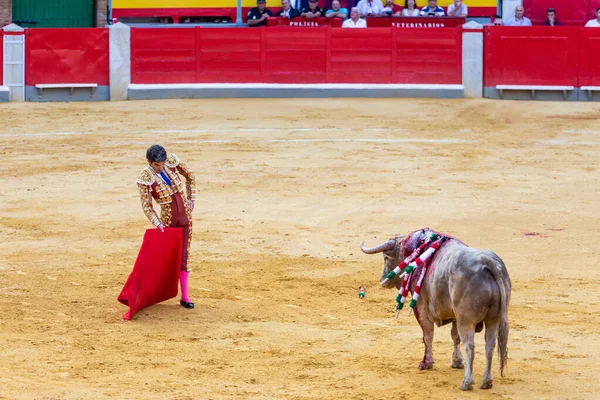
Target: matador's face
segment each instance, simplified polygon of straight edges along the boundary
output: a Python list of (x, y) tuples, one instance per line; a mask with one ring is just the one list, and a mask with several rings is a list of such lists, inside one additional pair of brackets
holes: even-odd
[(148, 160), (150, 165), (156, 173), (160, 174), (163, 171), (165, 162), (151, 162)]

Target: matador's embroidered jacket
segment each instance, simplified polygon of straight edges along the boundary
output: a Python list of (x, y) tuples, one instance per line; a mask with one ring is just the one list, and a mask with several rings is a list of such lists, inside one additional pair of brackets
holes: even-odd
[[(143, 211), (147, 217), (154, 226), (158, 226), (162, 223), (165, 227), (171, 225), (171, 205), (172, 199), (171, 195), (175, 193), (180, 193), (182, 198), (186, 213), (191, 225), (192, 217), (187, 200), (195, 200), (195, 178), (193, 173), (175, 154), (171, 154), (166, 158), (164, 166), (164, 171), (171, 182), (171, 186), (167, 185), (159, 174), (158, 175), (150, 165), (143, 169), (140, 176), (136, 181), (139, 189)], [(159, 218), (152, 205), (152, 197), (161, 206), (161, 214)], [(180, 176), (180, 173), (185, 179), (185, 185)]]

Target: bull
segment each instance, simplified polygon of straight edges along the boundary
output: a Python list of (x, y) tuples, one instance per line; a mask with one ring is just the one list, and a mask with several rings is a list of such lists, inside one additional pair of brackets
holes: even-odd
[[(485, 327), (485, 343), (486, 367), (480, 389), (489, 389), (494, 385), (491, 371), (493, 355), (497, 340), (501, 375), (504, 376), (508, 353), (507, 341), (509, 332), (508, 311), (511, 293), (511, 281), (505, 265), (498, 255), (490, 251), (471, 248), (454, 238), (448, 238), (432, 256), (422, 283), (420, 295), (414, 310), (416, 318), (422, 330), (425, 349), (424, 356), (419, 365), (419, 369), (432, 369), (434, 362), (432, 348), (434, 333), (434, 325), (441, 326), (452, 323), (451, 335), (454, 345), (451, 367), (460, 369), (465, 368), (464, 380), (460, 386), (460, 390), (472, 390), (474, 382), (472, 372), (474, 357), (474, 335)], [(386, 280), (388, 273), (420, 246), (432, 232), (426, 228), (406, 235), (397, 236), (375, 247), (367, 248), (361, 243), (361, 250), (367, 254), (383, 253), (384, 263), (380, 281), (385, 286), (394, 286), (400, 290), (402, 279), (398, 276)], [(460, 348), (461, 340), (464, 345), (466, 356), (466, 369), (464, 364)], [(414, 293), (416, 281), (412, 278), (409, 291)]]

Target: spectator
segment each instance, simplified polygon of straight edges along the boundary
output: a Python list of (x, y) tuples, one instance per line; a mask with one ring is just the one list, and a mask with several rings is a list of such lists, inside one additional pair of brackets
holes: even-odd
[(405, 17), (417, 17), (420, 15), (417, 4), (416, 5), (416, 0), (405, 0), (405, 6), (403, 10), (402, 11), (402, 16)]
[(325, 16), (328, 18), (341, 18), (345, 20), (348, 18), (348, 10), (345, 8), (340, 8), (340, 1), (338, 0), (333, 0), (331, 4), (331, 9), (326, 12)]
[(428, 6), (424, 7), (423, 8), (420, 13), (420, 16), (428, 16), (432, 17), (439, 16), (444, 16), (445, 14), (444, 10), (441, 7), (437, 6), (437, 0), (428, 0)]
[(278, 11), (275, 15), (278, 17), (284, 17), (290, 19), (300, 16), (300, 14), (296, 9), (292, 8), (290, 4), (290, 0), (283, 0), (281, 1), (282, 5), (282, 10)]
[(556, 12), (554, 8), (548, 8), (547, 13), (547, 20), (542, 24), (545, 26), (561, 26), (563, 25), (560, 21), (556, 20)]
[(512, 19), (505, 23), (506, 26), (532, 26), (531, 22), (528, 18), (524, 16), (524, 7), (522, 6), (517, 6), (515, 9), (515, 18)]
[(468, 9), (466, 5), (462, 3), (462, 0), (454, 0), (454, 3), (449, 5), (447, 11), (447, 15), (452, 17), (465, 18), (468, 16)]
[(266, 26), (268, 18), (273, 16), (273, 14), (270, 10), (266, 8), (266, 0), (257, 0), (257, 7), (253, 8), (248, 12), (247, 19), (247, 23), (249, 27), (253, 27)]
[[(303, 8), (303, 4), (301, 0), (290, 0), (290, 7), (300, 12), (304, 7)], [(307, 5), (307, 1), (305, 4)]]
[(494, 19), (492, 23), (493, 26), (504, 26), (504, 22), (503, 21), (498, 15), (494, 15), (493, 17)]
[(383, 9), (382, 5), (381, 0), (360, 0), (357, 6), (359, 12), (361, 16), (379, 16)]
[(302, 12), (301, 16), (310, 19), (320, 17), (324, 15), (323, 11), (319, 6), (317, 0), (309, 0), (308, 5), (309, 6), (302, 10)]
[(400, 17), (402, 13), (401, 12), (401, 7), (398, 5), (393, 3), (393, 0), (386, 0), (386, 3), (382, 10), (381, 14), (379, 15), (384, 16), (389, 16)]
[(367, 28), (367, 24), (366, 20), (360, 18), (360, 12), (358, 8), (354, 6), (351, 10), (350, 19), (347, 20), (343, 22), (342, 27), (343, 28)]
[(600, 8), (597, 8), (596, 11), (596, 19), (593, 19), (591, 20), (586, 23), (585, 27), (600, 27)]

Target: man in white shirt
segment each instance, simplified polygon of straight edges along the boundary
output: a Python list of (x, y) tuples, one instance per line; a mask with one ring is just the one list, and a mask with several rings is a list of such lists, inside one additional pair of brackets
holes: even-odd
[(600, 27), (600, 9), (599, 7), (596, 11), (596, 19), (593, 19), (589, 21), (585, 24), (585, 27)]
[(505, 26), (532, 26), (531, 22), (528, 18), (524, 16), (524, 7), (522, 6), (517, 6), (515, 9), (515, 18), (512, 19), (505, 23)]
[(360, 13), (357, 7), (353, 7), (350, 14), (350, 19), (347, 20), (343, 22), (342, 27), (343, 28), (367, 28), (367, 25), (366, 20), (360, 18)]
[(447, 11), (447, 15), (451, 17), (464, 18), (468, 17), (468, 9), (466, 5), (462, 3), (462, 0), (454, 0), (454, 3), (449, 5)]
[(376, 16), (380, 15), (383, 9), (383, 5), (381, 0), (360, 0), (357, 6), (359, 12), (361, 16)]

